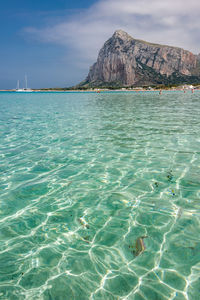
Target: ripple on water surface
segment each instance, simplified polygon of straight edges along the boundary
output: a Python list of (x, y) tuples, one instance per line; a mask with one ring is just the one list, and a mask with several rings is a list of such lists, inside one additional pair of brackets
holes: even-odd
[(33, 93), (29, 94), (0, 93), (0, 174), (1, 178), (0, 187), (0, 299), (82, 299), (135, 299), (159, 299), (194, 300), (199, 299), (200, 249), (199, 231), (200, 227), (200, 137), (200, 93), (165, 92), (161, 95), (155, 92), (142, 93)]

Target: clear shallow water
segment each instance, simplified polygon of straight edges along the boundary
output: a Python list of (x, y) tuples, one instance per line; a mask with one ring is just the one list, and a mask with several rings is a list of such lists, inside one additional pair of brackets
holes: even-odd
[[(11, 93), (0, 93), (0, 285), (0, 299), (42, 299), (46, 300), (97, 299), (145, 299), (149, 300), (168, 299), (182, 300), (187, 299), (195, 300), (200, 298), (200, 122), (200, 93), (166, 92), (159, 96), (157, 92), (146, 93), (33, 93), (29, 94)], [(147, 249), (142, 249), (141, 240)]]

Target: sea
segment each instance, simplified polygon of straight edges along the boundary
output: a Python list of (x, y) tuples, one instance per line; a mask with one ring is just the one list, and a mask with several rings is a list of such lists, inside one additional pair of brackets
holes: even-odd
[(0, 92), (0, 300), (7, 300), (156, 300), (200, 300), (200, 92), (165, 91), (160, 95), (157, 91), (131, 92), (38, 92), (28, 93)]

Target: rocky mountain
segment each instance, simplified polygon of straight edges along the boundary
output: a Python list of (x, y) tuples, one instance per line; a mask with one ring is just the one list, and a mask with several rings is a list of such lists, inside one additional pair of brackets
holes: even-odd
[(88, 76), (79, 86), (92, 87), (102, 87), (111, 86), (115, 87), (120, 86), (131, 86), (160, 84), (200, 83), (200, 55), (195, 55), (190, 52), (180, 48), (150, 43), (140, 40), (135, 39), (122, 30), (117, 30), (110, 39), (106, 41), (99, 53), (97, 61), (90, 69)]

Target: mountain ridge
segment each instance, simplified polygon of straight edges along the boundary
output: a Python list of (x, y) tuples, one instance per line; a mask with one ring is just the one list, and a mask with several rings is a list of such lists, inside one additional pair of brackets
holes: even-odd
[(142, 85), (176, 84), (187, 83), (196, 83), (200, 82), (200, 54), (196, 55), (189, 51), (178, 47), (156, 44), (136, 39), (135, 39), (123, 30), (116, 30), (110, 39), (108, 39), (100, 50), (98, 56), (97, 60), (90, 68), (88, 75), (85, 80), (77, 86), (84, 87), (105, 87), (110, 85), (114, 87), (124, 86), (126, 87)]

